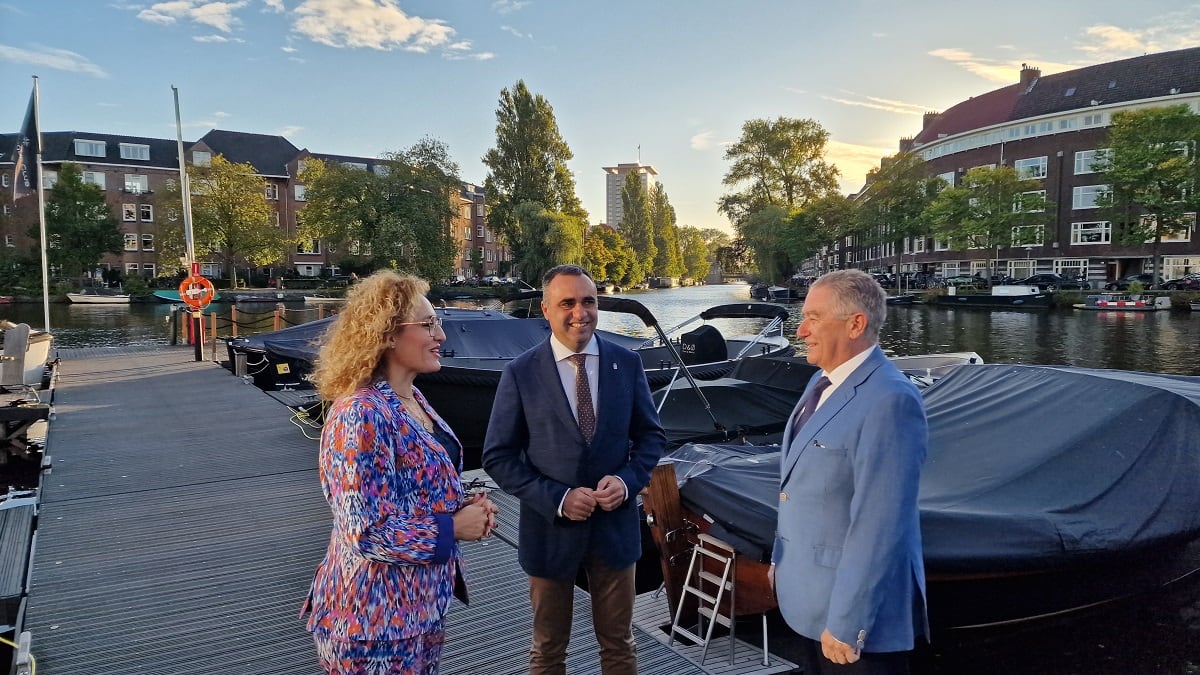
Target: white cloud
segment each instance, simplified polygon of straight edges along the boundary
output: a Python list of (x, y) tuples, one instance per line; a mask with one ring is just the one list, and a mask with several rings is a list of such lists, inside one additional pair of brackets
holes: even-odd
[(783, 90), (796, 94), (804, 95), (808, 93), (807, 90), (802, 89), (788, 86), (785, 86)]
[(277, 13), (282, 13), (286, 11), (285, 7), (282, 0), (263, 0), (267, 8)]
[(109, 7), (123, 11), (142, 10), (146, 5), (140, 3), (122, 2), (113, 2), (109, 3)]
[(410, 16), (400, 9), (396, 0), (305, 0), (294, 12), (298, 17), (294, 25), (295, 31), (319, 43), (333, 47), (370, 48), (385, 51), (399, 49), (424, 53), (430, 49), (450, 45), (456, 31), (440, 20)]
[(1122, 27), (1106, 24), (1092, 25), (1083, 30), (1082, 45), (1078, 48), (1093, 62), (1101, 62), (1153, 53), (1193, 47), (1200, 42), (1200, 11), (1194, 8), (1151, 18), (1147, 25), (1140, 28)]
[(523, 33), (513, 27), (509, 25), (501, 25), (500, 28), (501, 30), (509, 33), (519, 38), (532, 40), (533, 38), (532, 34), (527, 33)]
[(299, 57), (288, 57), (289, 61), (299, 64), (307, 63), (307, 60)]
[[(1001, 59), (979, 56), (962, 48), (943, 48), (930, 51), (929, 55), (949, 61), (972, 73), (990, 81), (1005, 84), (1014, 84), (1018, 82), (1023, 63), (1021, 59), (1007, 58)], [(1024, 59), (1030, 66), (1038, 68), (1046, 75), (1076, 68), (1082, 64), (1074, 64), (1040, 61), (1035, 63), (1032, 59)]]
[(849, 106), (864, 107), (898, 114), (911, 115), (921, 115), (931, 107), (890, 99), (858, 94), (847, 90), (841, 90), (841, 93), (854, 98), (847, 98), (843, 96), (818, 95), (823, 99)]
[(877, 168), (882, 157), (896, 153), (895, 149), (884, 148), (843, 142), (835, 140), (830, 140), (826, 147), (826, 159), (838, 168), (841, 174), (839, 182), (841, 189), (848, 193), (856, 191), (862, 186), (866, 174), (872, 169)]
[(209, 34), (211, 35), (197, 36), (192, 36), (194, 41), (202, 43), (227, 43), (231, 42), (240, 43), (244, 43), (244, 40), (237, 38), (230, 38), (217, 34)]
[(208, 2), (204, 0), (171, 0), (169, 1), (156, 3), (138, 13), (137, 18), (152, 23), (167, 25), (183, 20), (209, 26), (223, 32), (231, 32), (233, 25), (241, 22), (234, 16), (234, 12), (246, 6), (249, 0), (239, 0), (235, 2)]
[(689, 145), (693, 150), (702, 151), (715, 147), (714, 136), (714, 131), (704, 131), (694, 135), (690, 138)]
[(85, 57), (77, 53), (68, 50), (39, 46), (23, 49), (7, 45), (0, 44), (0, 61), (32, 65), (70, 72), (82, 73), (102, 78), (109, 77), (108, 73)]
[(500, 14), (507, 14), (518, 11), (531, 3), (527, 0), (495, 0), (492, 4), (494, 10)]
[(0, 4), (0, 9), (14, 13), (23, 16), (28, 16), (27, 12), (13, 5), (9, 4)]
[(297, 48), (292, 47), (288, 46), (283, 46), (285, 47), (281, 47), (281, 50), (286, 53), (295, 53), (299, 51)]
[(280, 128), (276, 133), (286, 138), (290, 138), (305, 128), (302, 126), (294, 125), (291, 125)]
[(484, 61), (493, 59), (495, 57), (494, 53), (488, 52), (482, 52), (466, 54), (447, 52), (442, 55), (446, 60), (465, 60)]

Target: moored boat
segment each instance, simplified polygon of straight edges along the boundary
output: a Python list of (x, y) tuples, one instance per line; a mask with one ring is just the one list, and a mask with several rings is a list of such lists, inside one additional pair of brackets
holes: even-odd
[[(923, 393), (929, 424), (929, 451), (922, 474), (919, 501), (930, 614), (936, 629), (974, 629), (1021, 623), (1083, 610), (1155, 590), (1200, 573), (1200, 458), (1192, 441), (1200, 432), (1200, 378), (1062, 367), (995, 365), (956, 369)], [(705, 531), (734, 545), (738, 552), (738, 603), (769, 607), (774, 604), (765, 581), (778, 503), (779, 446), (687, 445), (667, 457), (683, 486), (656, 473), (645, 504), (651, 531), (662, 552), (661, 564), (672, 603), (677, 601), (682, 571), (672, 558), (691, 546), (686, 541), (668, 541), (667, 531)], [(1084, 390), (1101, 404), (1078, 408), (1065, 418), (1056, 402)], [(980, 404), (980, 391), (988, 392), (987, 404)]]
[(154, 290), (153, 295), (159, 302), (168, 303), (183, 303), (178, 290)]
[(314, 296), (306, 295), (302, 297), (306, 304), (337, 304), (344, 303), (347, 299), (344, 297), (335, 297), (312, 295)]
[(1101, 311), (1146, 311), (1169, 310), (1171, 306), (1171, 299), (1167, 296), (1150, 296), (1115, 294), (1098, 294), (1086, 296), (1084, 303), (1072, 305), (1078, 309)]
[(1049, 292), (1040, 290), (1035, 286), (1011, 285), (997, 285), (992, 287), (990, 293), (958, 293), (955, 287), (946, 288), (947, 294), (933, 296), (932, 303), (941, 306), (993, 308), (1020, 309), (1045, 309), (1051, 307), (1053, 294)]
[(67, 297), (71, 303), (78, 304), (129, 304), (131, 301), (131, 295), (123, 293), (105, 292), (98, 289), (85, 289), (78, 292), (68, 293)]

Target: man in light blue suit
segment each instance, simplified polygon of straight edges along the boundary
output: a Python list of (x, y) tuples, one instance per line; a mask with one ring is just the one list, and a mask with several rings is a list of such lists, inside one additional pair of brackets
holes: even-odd
[(574, 581), (580, 569), (586, 570), (603, 675), (637, 675), (631, 622), (635, 592), (635, 563), (642, 553), (636, 499), (665, 447), (665, 435), (652, 401), (640, 356), (593, 335), (598, 317), (596, 285), (579, 266), (563, 265), (549, 270), (543, 278), (542, 312), (551, 325), (552, 337), (513, 360), (504, 370), (496, 395), (481, 457), (485, 469), (498, 486), (521, 500), (518, 559), (528, 576), (534, 617), (530, 672), (535, 675), (564, 674), (573, 608)]
[(773, 550), (771, 572), (781, 612), (789, 625), (805, 639), (811, 662), (809, 673), (906, 673), (916, 636), (928, 637), (924, 573), (917, 503), (919, 476), (927, 448), (927, 426), (920, 392), (888, 361), (876, 343), (886, 312), (886, 293), (872, 277), (854, 269), (827, 273), (813, 284), (805, 298), (798, 335), (807, 345), (807, 360), (823, 369), (811, 381), (783, 435), (778, 528)]

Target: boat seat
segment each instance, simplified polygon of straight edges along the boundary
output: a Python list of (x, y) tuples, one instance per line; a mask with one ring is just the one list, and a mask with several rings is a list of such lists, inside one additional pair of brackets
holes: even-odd
[(729, 358), (725, 340), (720, 331), (710, 325), (703, 325), (680, 336), (680, 356), (686, 366), (724, 361)]
[(46, 360), (33, 355), (42, 353), (44, 348), (48, 353), (49, 334), (32, 335), (29, 324), (22, 323), (9, 326), (3, 331), (4, 341), (3, 353), (0, 357), (0, 390), (8, 392), (27, 392), (37, 397), (36, 389), (42, 385)]

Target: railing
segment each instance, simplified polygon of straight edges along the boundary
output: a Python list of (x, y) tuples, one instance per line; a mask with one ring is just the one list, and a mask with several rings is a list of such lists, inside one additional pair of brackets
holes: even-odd
[[(200, 313), (200, 331), (201, 345), (210, 347), (213, 361), (217, 360), (217, 342), (221, 338), (275, 331), (321, 319), (337, 313), (336, 309), (321, 305), (311, 308), (295, 309), (286, 307), (280, 302), (273, 310), (261, 312), (250, 312), (238, 309), (236, 305), (231, 305), (229, 317), (219, 315), (215, 312)], [(191, 328), (192, 310), (180, 304), (172, 314), (171, 344), (195, 344)]]

